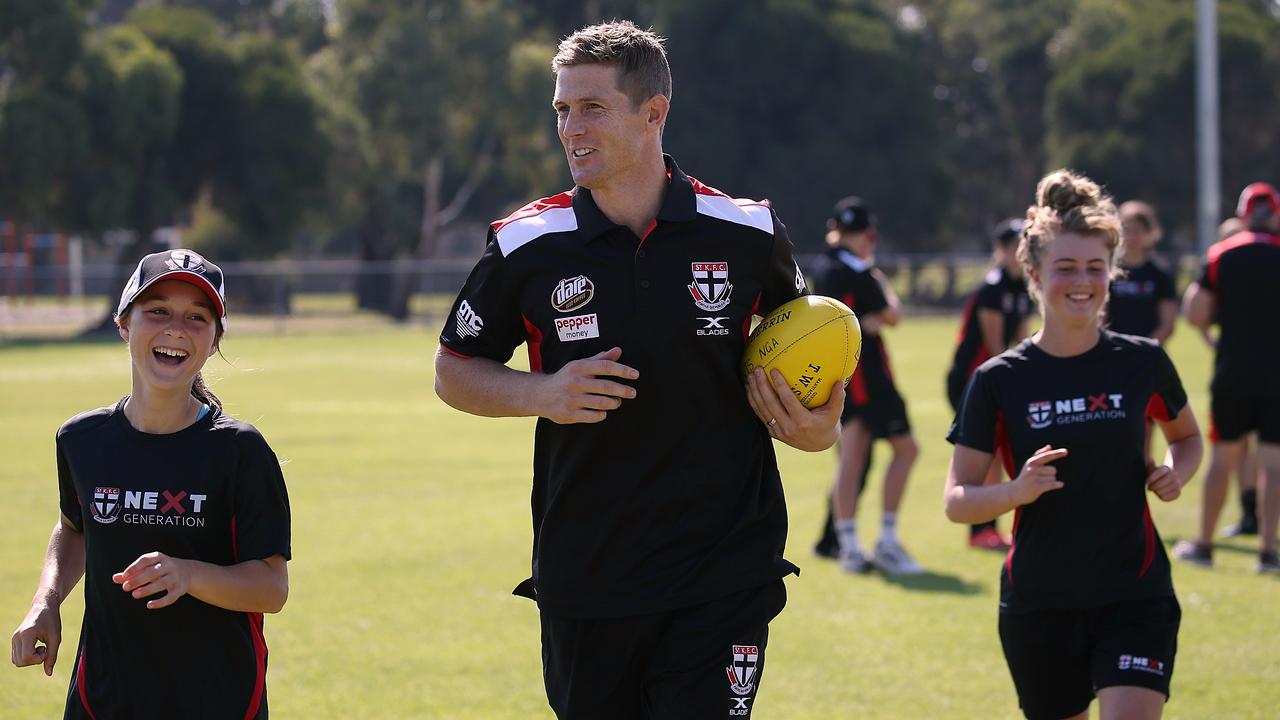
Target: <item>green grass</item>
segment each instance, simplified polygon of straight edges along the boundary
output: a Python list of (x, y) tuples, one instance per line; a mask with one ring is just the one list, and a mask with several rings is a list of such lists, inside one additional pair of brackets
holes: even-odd
[[(432, 332), (387, 327), (369, 333), (229, 337), (224, 348), (229, 364), (214, 358), (207, 372), (232, 413), (259, 426), (285, 463), (294, 512), (291, 600), (281, 614), (267, 618), (270, 703), (280, 718), (549, 718), (541, 683), (536, 606), (508, 592), (528, 572), (531, 419), (478, 419), (449, 410), (431, 393)], [(955, 330), (955, 318), (910, 319), (887, 339), (922, 449), (902, 515), (903, 540), (932, 574), (906, 583), (846, 574), (809, 556), (835, 457), (780, 450), (793, 527), (790, 557), (804, 568), (802, 577), (788, 579), (790, 605), (772, 626), (768, 673), (758, 703), (759, 718), (1019, 718), (995, 630), (998, 556), (963, 548), (963, 531), (941, 515), (941, 487), (950, 449), (942, 438), (951, 415), (943, 394), (943, 376)], [(57, 507), (53, 433), (74, 412), (111, 402), (128, 391), (128, 359), (121, 342), (0, 347), (0, 625), (11, 632), (27, 609)], [(1280, 657), (1269, 643), (1280, 635), (1276, 580), (1253, 575), (1253, 544), (1232, 542), (1219, 554), (1217, 570), (1174, 567), (1184, 618), (1169, 718), (1273, 718), (1280, 703)], [(33, 668), (0, 670), (0, 715), (14, 719), (58, 716), (74, 656), (82, 606), (78, 594), (64, 605), (65, 647), (52, 680)], [(1197, 411), (1204, 417), (1209, 356), (1187, 327), (1181, 326), (1171, 348)], [(1198, 483), (1179, 502), (1152, 507), (1166, 543), (1192, 533), (1199, 504)], [(878, 519), (878, 475), (860, 515), (865, 543)]]

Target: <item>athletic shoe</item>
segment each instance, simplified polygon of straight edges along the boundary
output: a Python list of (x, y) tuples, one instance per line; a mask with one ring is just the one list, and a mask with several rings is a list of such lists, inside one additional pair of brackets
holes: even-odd
[(1225, 538), (1229, 538), (1245, 536), (1256, 536), (1258, 533), (1258, 527), (1256, 519), (1250, 518), (1242, 518), (1241, 522), (1235, 525), (1229, 526), (1223, 529), (1221, 536)]
[(1257, 569), (1257, 573), (1275, 574), (1280, 572), (1280, 556), (1274, 551), (1262, 551), (1259, 555), (1259, 563)]
[(875, 547), (872, 563), (884, 573), (890, 575), (916, 575), (921, 574), (925, 571), (912, 559), (904, 548), (898, 542), (882, 540), (878, 541)]
[(860, 574), (869, 572), (871, 568), (871, 564), (867, 559), (861, 549), (856, 548), (851, 551), (841, 551), (839, 559), (840, 567), (847, 572)]
[(1180, 540), (1173, 546), (1173, 554), (1176, 559), (1194, 565), (1209, 568), (1213, 567), (1212, 546), (1188, 540)]
[(1012, 546), (1009, 538), (1001, 533), (994, 527), (986, 527), (971, 535), (969, 539), (969, 545), (973, 548), (1000, 551), (1006, 551)]

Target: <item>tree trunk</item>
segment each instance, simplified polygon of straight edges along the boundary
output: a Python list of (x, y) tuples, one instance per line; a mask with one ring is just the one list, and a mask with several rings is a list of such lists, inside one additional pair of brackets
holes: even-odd
[(116, 332), (115, 316), (120, 296), (131, 272), (136, 268), (139, 260), (153, 250), (151, 243), (155, 230), (154, 226), (139, 230), (134, 241), (122, 247), (115, 260), (114, 283), (109, 287), (107, 295), (107, 312), (97, 322), (89, 325), (81, 332), (84, 337), (98, 336)]
[[(357, 230), (360, 249), (360, 259), (362, 263), (389, 263), (395, 257), (395, 246), (387, 235), (384, 219), (385, 205), (380, 191), (376, 187), (366, 190), (365, 213)], [(366, 270), (357, 276), (357, 304), (360, 309), (388, 312), (390, 307), (392, 275), (389, 270), (381, 269), (375, 272)]]
[[(469, 167), (468, 175), (455, 192), (447, 205), (441, 206), (444, 175), (444, 157), (436, 154), (427, 160), (423, 172), (423, 213), (419, 228), (419, 241), (412, 258), (419, 262), (434, 258), (438, 249), (441, 231), (460, 216), (480, 183), (486, 177), (494, 159), (498, 137), (496, 132), (485, 137)], [(422, 272), (416, 267), (396, 273), (388, 313), (394, 320), (405, 321), (410, 317), (409, 306), (413, 294), (421, 283)]]

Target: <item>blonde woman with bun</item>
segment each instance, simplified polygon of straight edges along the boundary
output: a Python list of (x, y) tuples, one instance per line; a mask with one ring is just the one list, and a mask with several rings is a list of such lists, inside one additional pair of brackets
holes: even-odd
[[(1120, 242), (1120, 217), (1111, 199), (1088, 177), (1061, 169), (1041, 179), (1019, 243), (1018, 256), (1044, 319), (1042, 328), (1030, 338), (980, 366), (970, 380), (948, 438), (955, 446), (945, 486), (945, 514), (956, 523), (979, 523), (1014, 510), (1013, 544), (1002, 567), (999, 634), (1021, 708), (1027, 718), (1085, 720), (1096, 696), (1103, 720), (1159, 719), (1171, 689), (1180, 617), (1168, 560), (1148, 509), (1148, 492), (1165, 503), (1176, 499), (1199, 465), (1203, 450), (1198, 427), (1176, 370), (1163, 349), (1153, 340), (1112, 333), (1101, 322)], [(1149, 467), (1143, 448), (1148, 416), (1160, 426), (1170, 446), (1162, 465)], [(997, 449), (1012, 481), (986, 487), (983, 479)]]

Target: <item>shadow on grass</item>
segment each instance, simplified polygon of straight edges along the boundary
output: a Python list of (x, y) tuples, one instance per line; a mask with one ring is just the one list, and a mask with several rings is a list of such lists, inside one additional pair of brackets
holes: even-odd
[(985, 592), (982, 584), (968, 581), (958, 576), (931, 571), (926, 571), (918, 575), (884, 575), (885, 581), (908, 590), (926, 592), (947, 593), (961, 595), (977, 595)]
[[(1213, 550), (1216, 554), (1220, 552), (1254, 556), (1259, 553), (1259, 539), (1255, 536), (1239, 536), (1228, 539), (1216, 538), (1213, 544)], [(1182, 537), (1171, 537), (1165, 539), (1166, 550), (1171, 560), (1173, 560), (1172, 547), (1177, 541), (1184, 539), (1194, 541), (1195, 537), (1180, 538)]]

